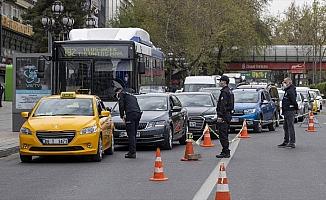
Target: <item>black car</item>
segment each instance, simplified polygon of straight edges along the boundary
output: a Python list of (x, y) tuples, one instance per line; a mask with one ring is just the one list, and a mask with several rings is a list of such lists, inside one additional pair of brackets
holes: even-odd
[[(154, 144), (162, 146), (165, 149), (172, 149), (173, 145), (173, 141), (179, 141), (181, 145), (186, 143), (186, 135), (188, 127), (187, 125), (188, 123), (187, 113), (186, 109), (182, 107), (182, 105), (179, 100), (176, 96), (172, 94), (160, 93), (152, 93), (150, 94), (136, 95), (139, 105), (143, 113), (141, 118), (136, 137), (137, 137), (137, 144)], [(115, 127), (114, 136), (115, 144), (128, 144), (128, 140), (125, 123), (120, 119), (118, 104), (112, 109), (112, 117)]]
[(195, 136), (201, 136), (205, 127), (206, 123), (207, 124), (214, 130), (216, 130), (216, 122), (217, 118), (216, 109), (216, 101), (211, 93), (207, 92), (185, 92), (181, 93), (176, 93), (176, 95), (179, 99), (184, 107), (187, 109), (188, 113), (189, 132), (193, 134)]

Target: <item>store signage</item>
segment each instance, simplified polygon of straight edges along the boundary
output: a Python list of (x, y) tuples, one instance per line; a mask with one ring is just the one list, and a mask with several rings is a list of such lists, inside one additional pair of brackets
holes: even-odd
[(293, 65), (291, 68), (291, 73), (294, 74), (301, 74), (305, 73), (305, 66), (303, 65)]
[(2, 26), (14, 31), (25, 35), (32, 36), (33, 34), (33, 28), (30, 26), (22, 24), (9, 18), (5, 16), (2, 16)]

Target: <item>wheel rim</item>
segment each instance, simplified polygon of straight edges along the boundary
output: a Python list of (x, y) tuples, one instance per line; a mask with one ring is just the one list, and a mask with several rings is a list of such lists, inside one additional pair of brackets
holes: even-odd
[(100, 136), (99, 141), (99, 153), (100, 159), (102, 159), (103, 153), (103, 149), (102, 140)]
[(170, 128), (169, 135), (169, 147), (172, 148), (173, 138), (172, 130)]
[(114, 151), (114, 137), (112, 135), (111, 140), (111, 147), (113, 153)]

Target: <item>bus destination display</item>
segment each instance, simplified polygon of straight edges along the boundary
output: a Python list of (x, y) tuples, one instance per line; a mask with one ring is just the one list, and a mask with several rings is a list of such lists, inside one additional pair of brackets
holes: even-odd
[(102, 57), (117, 58), (121, 59), (122, 58), (129, 58), (129, 55), (128, 46), (84, 46), (62, 45), (63, 55), (63, 57)]

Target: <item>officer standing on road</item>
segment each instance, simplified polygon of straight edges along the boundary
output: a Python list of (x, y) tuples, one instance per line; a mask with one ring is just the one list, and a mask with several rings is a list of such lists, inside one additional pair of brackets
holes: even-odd
[(126, 129), (128, 137), (129, 143), (129, 151), (126, 155), (125, 153), (125, 158), (136, 158), (136, 136), (140, 119), (141, 117), (141, 111), (137, 100), (135, 96), (130, 93), (127, 92), (122, 90), (122, 88), (117, 88), (115, 91), (117, 99), (118, 99), (120, 116), (126, 125)]
[(0, 107), (2, 107), (2, 99), (4, 91), (4, 88), (1, 82), (0, 84)]
[(284, 140), (282, 144), (278, 145), (278, 147), (283, 148), (295, 148), (295, 134), (294, 125), (295, 113), (296, 113), (298, 109), (298, 105), (296, 99), (297, 94), (296, 91), (296, 87), (292, 84), (292, 80), (289, 78), (285, 78), (283, 82), (283, 89), (285, 93), (282, 100), (282, 110), (284, 118), (284, 122), (283, 126), (284, 132)]
[(220, 86), (222, 87), (217, 106), (217, 126), (220, 140), (222, 147), (222, 152), (218, 155), (215, 156), (218, 158), (229, 158), (230, 156), (229, 143), (228, 135), (229, 129), (229, 125), (232, 118), (232, 113), (234, 109), (234, 96), (228, 85), (229, 83), (229, 79), (227, 76), (223, 75), (220, 79)]

